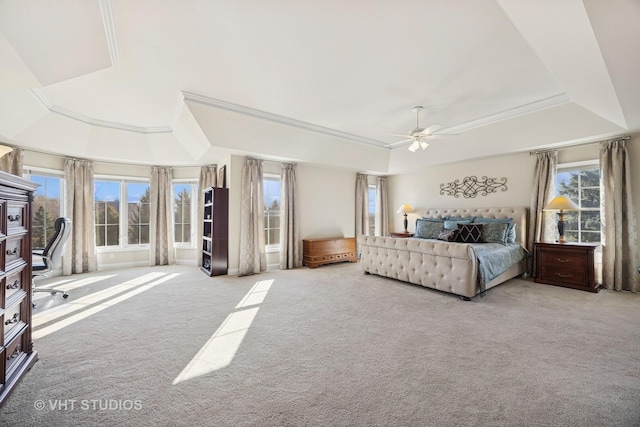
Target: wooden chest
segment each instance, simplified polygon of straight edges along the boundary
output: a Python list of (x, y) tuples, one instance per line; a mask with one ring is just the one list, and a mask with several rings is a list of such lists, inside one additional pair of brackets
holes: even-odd
[(599, 288), (595, 281), (594, 274), (594, 250), (599, 245), (587, 243), (569, 243), (561, 244), (536, 242), (534, 246), (536, 269), (536, 275), (535, 282), (567, 287), (592, 292), (598, 292)]
[(307, 239), (303, 240), (303, 264), (311, 268), (315, 268), (321, 265), (339, 262), (357, 262), (356, 251), (356, 242), (354, 237), (333, 237), (329, 238)]

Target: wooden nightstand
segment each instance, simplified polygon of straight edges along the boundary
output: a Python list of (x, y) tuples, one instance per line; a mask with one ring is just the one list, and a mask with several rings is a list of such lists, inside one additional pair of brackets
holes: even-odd
[(536, 273), (535, 282), (549, 284), (593, 292), (599, 292), (599, 286), (595, 283), (594, 260), (594, 251), (598, 244), (584, 243), (555, 243), (535, 242), (534, 251), (536, 267)]
[(396, 232), (391, 232), (390, 235), (391, 237), (402, 238), (406, 238), (413, 237), (414, 233)]

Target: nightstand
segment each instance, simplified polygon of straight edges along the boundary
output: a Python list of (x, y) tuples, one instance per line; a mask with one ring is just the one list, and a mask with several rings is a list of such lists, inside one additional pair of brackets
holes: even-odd
[(536, 267), (536, 273), (535, 282), (560, 286), (592, 292), (599, 292), (599, 286), (595, 283), (594, 260), (594, 250), (600, 245), (589, 243), (557, 243), (535, 242), (534, 247), (534, 252)]
[(390, 235), (391, 237), (402, 238), (406, 238), (413, 237), (414, 233), (396, 232), (391, 232)]

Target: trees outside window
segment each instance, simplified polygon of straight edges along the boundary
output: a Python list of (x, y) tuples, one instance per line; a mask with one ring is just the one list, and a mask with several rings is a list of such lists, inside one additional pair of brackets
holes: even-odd
[(581, 211), (570, 211), (565, 213), (565, 239), (570, 242), (578, 242), (601, 243), (600, 194), (600, 172), (598, 163), (591, 163), (574, 166), (567, 166), (559, 165), (556, 180), (556, 195), (562, 195), (568, 197), (580, 207)]
[(55, 231), (54, 225), (56, 218), (60, 217), (62, 212), (61, 209), (62, 203), (61, 196), (62, 192), (63, 178), (57, 176), (42, 174), (29, 174), (28, 179), (40, 185), (34, 193), (34, 199), (32, 207), (33, 211), (32, 228), (32, 244), (34, 248), (44, 248), (49, 240), (53, 235)]
[(94, 185), (95, 228), (96, 232), (96, 247), (115, 246), (119, 246), (120, 240), (120, 182), (116, 181), (101, 181), (95, 180)]
[(273, 174), (264, 174), (263, 179), (264, 218), (265, 247), (272, 249), (279, 248), (280, 242), (280, 219), (281, 197), (281, 176)]
[(369, 219), (368, 230), (368, 235), (373, 236), (375, 235), (375, 230), (376, 208), (376, 185), (370, 184), (368, 188), (368, 215)]
[(192, 240), (192, 226), (193, 220), (192, 215), (194, 210), (192, 204), (194, 200), (193, 194), (197, 194), (197, 184), (193, 183), (173, 183), (174, 207), (174, 240), (176, 244), (189, 244)]
[(150, 189), (148, 183), (132, 182), (126, 182), (127, 206), (127, 241), (128, 245), (142, 245), (149, 244), (150, 210)]

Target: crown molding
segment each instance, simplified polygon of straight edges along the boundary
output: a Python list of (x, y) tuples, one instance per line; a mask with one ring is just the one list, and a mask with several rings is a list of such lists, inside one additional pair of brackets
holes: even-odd
[(349, 140), (373, 146), (380, 148), (384, 148), (384, 143), (380, 141), (352, 134), (321, 126), (279, 115), (224, 101), (189, 92), (182, 91), (184, 100), (198, 103), (204, 105), (253, 117), (273, 122), (303, 129), (308, 131)]
[(113, 66), (119, 57), (119, 53), (117, 45), (116, 33), (114, 24), (113, 17), (110, 0), (99, 0), (99, 5), (103, 21), (104, 28), (111, 61)]
[(57, 114), (91, 125), (96, 126), (145, 134), (164, 133), (169, 133), (173, 132), (173, 128), (169, 126), (142, 127), (133, 125), (96, 119), (64, 108), (53, 104), (49, 100), (39, 88), (33, 88), (29, 91), (41, 102), (41, 104), (51, 112)]
[[(432, 134), (435, 135), (453, 135), (476, 128), (492, 124), (549, 108), (568, 103), (572, 101), (567, 93), (563, 93), (529, 103), (525, 104), (506, 110), (457, 125), (442, 128)], [(385, 145), (386, 148), (395, 148), (395, 147), (408, 145), (413, 141), (405, 141)]]
[(454, 134), (495, 123), (501, 121), (521, 116), (556, 106), (568, 103), (572, 101), (567, 93), (562, 93), (556, 95), (509, 109), (461, 124), (443, 128), (434, 133), (434, 135), (443, 134)]

